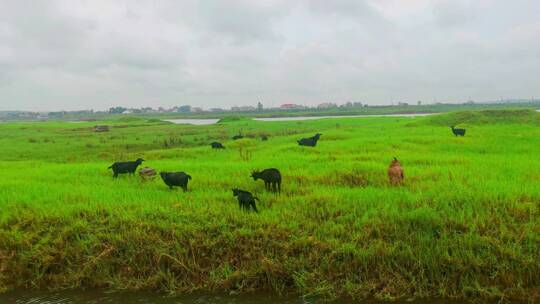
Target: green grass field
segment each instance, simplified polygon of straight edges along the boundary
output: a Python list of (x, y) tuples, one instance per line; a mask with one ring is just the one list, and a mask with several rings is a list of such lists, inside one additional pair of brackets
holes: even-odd
[[(49, 122), (0, 124), (0, 289), (99, 287), (119, 289), (144, 289), (174, 292), (201, 290), (245, 292), (263, 290), (359, 299), (374, 296), (381, 299), (420, 297), (492, 298), (540, 301), (540, 114), (527, 110), (452, 113), (420, 118), (365, 118), (283, 122), (233, 121), (210, 126), (175, 125), (133, 118), (106, 122), (114, 126), (109, 133), (92, 133), (93, 123)], [(114, 161), (133, 160), (141, 156), (146, 160), (145, 165), (161, 171), (185, 171), (193, 177), (187, 193), (169, 190), (160, 179), (143, 183), (137, 175), (113, 179), (108, 166)], [(278, 167), (283, 174), (282, 195), (267, 193), (262, 181), (254, 182), (250, 177), (251, 170)], [(235, 186), (258, 194), (260, 214), (241, 212), (231, 190)], [(405, 185), (391, 188), (385, 172), (393, 156), (400, 158), (405, 170)], [(299, 147), (295, 140), (319, 132), (323, 134), (316, 148)], [(235, 142), (229, 139), (240, 130), (247, 135), (270, 135), (268, 142), (250, 138)], [(467, 136), (456, 138), (448, 128), (452, 123), (467, 128)], [(211, 150), (208, 143), (219, 140), (228, 148), (221, 151)]]

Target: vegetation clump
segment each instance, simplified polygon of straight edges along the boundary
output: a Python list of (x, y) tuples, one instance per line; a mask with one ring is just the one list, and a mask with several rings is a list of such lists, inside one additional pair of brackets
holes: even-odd
[(139, 117), (133, 116), (123, 116), (121, 117), (116, 118), (113, 120), (117, 122), (128, 123), (139, 122), (143, 122), (146, 120), (144, 119)]
[(248, 117), (240, 116), (227, 116), (220, 119), (219, 119), (217, 123), (226, 123), (243, 121), (246, 122), (252, 121), (252, 119)]
[(172, 124), (172, 122), (166, 121), (160, 119), (154, 118), (150, 118), (152, 119), (147, 119), (146, 122), (148, 123), (157, 124), (155, 123), (164, 124)]

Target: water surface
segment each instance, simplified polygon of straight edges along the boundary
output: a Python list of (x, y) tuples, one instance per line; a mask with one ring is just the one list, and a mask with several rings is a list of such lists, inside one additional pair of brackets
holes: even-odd
[(201, 125), (210, 125), (215, 124), (220, 120), (218, 119), (166, 119), (163, 121), (171, 122), (177, 124), (182, 124)]
[[(353, 115), (331, 116), (302, 116), (280, 117), (258, 118), (253, 118), (253, 120), (258, 121), (265, 121), (269, 122), (276, 121), (295, 121), (310, 120), (327, 119), (350, 118), (375, 117), (417, 117), (428, 116), (436, 113), (420, 113), (418, 114), (395, 114), (373, 115)], [(178, 124), (206, 125), (216, 124), (220, 119), (168, 119), (164, 121), (166, 121)]]
[[(276, 304), (280, 303), (287, 304), (350, 304), (354, 303), (367, 304), (381, 304), (385, 303), (398, 304), (465, 304), (471, 302), (463, 301), (456, 301), (437, 299), (407, 300), (402, 300), (391, 302), (385, 302), (374, 300), (369, 300), (357, 302), (352, 302), (348, 300), (326, 301), (317, 297), (305, 297), (291, 296), (287, 297), (279, 296), (267, 293), (260, 293), (237, 295), (202, 293), (195, 293), (186, 295), (172, 296), (146, 292), (111, 292), (99, 289), (97, 290), (74, 290), (55, 292), (21, 290), (0, 294), (0, 304), (103, 304), (130, 304), (134, 303), (149, 304)], [(496, 301), (490, 301), (486, 302), (482, 301), (482, 303), (496, 303)]]

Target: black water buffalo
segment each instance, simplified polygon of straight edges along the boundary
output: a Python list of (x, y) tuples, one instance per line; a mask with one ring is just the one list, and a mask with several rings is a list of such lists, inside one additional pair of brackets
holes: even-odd
[(215, 149), (225, 149), (225, 148), (221, 143), (217, 142), (212, 142), (211, 145), (212, 148)]
[(135, 161), (125, 162), (116, 162), (111, 165), (108, 169), (112, 169), (114, 174), (113, 176), (114, 178), (118, 177), (119, 174), (124, 174), (128, 173), (130, 174), (134, 174), (138, 166), (141, 165), (144, 160), (140, 158)]
[(181, 187), (185, 193), (187, 190), (188, 183), (192, 178), (192, 177), (184, 172), (160, 172), (160, 175), (165, 184), (172, 190), (174, 186)]
[(306, 146), (315, 147), (317, 143), (317, 142), (322, 134), (318, 133), (312, 137), (307, 138), (303, 138), (297, 141), (300, 146)]
[(259, 178), (263, 180), (265, 184), (265, 189), (270, 190), (271, 187), (274, 192), (280, 192), (281, 190), (281, 180), (282, 180), (280, 171), (277, 169), (273, 168), (269, 168), (259, 172), (260, 171), (254, 171), (251, 175), (251, 176), (256, 182)]

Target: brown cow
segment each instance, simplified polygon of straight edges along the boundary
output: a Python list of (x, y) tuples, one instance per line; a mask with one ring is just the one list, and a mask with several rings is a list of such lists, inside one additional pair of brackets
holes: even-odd
[(139, 171), (139, 174), (142, 180), (145, 181), (153, 180), (156, 176), (157, 175), (156, 170), (148, 167), (145, 167)]
[(394, 157), (388, 169), (388, 174), (389, 180), (391, 185), (398, 185), (403, 183), (404, 176), (403, 169), (396, 157)]

